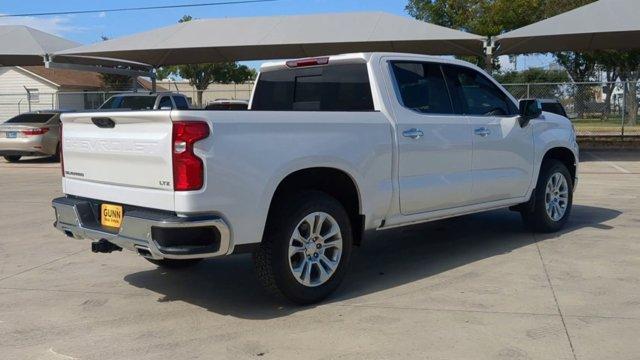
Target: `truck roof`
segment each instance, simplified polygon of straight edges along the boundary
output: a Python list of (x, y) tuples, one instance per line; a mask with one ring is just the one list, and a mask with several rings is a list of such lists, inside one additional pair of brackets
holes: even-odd
[(183, 94), (176, 92), (157, 92), (153, 93), (149, 92), (134, 92), (130, 93), (121, 93), (115, 94), (112, 96), (123, 97), (131, 97), (136, 96), (140, 97), (144, 96), (155, 97), (164, 95), (173, 96), (184, 96)]
[[(343, 54), (311, 57), (307, 59), (323, 59), (327, 58), (331, 62), (353, 63), (362, 62), (368, 62), (375, 58), (386, 57), (393, 57), (420, 58), (421, 60), (433, 62), (450, 64), (471, 67), (482, 70), (469, 62), (458, 60), (450, 56), (434, 56), (430, 55), (406, 53), (388, 52), (361, 52), (359, 53), (349, 53)], [(272, 61), (263, 63), (260, 70), (261, 72), (270, 71), (287, 68), (287, 62), (303, 59), (291, 59), (285, 60)]]

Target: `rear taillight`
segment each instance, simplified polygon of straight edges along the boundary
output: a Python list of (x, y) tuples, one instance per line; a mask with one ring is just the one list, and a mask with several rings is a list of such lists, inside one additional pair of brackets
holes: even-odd
[(28, 136), (43, 135), (49, 131), (49, 128), (32, 128), (34, 129), (30, 129), (24, 130), (23, 129), (22, 134)]
[(286, 66), (290, 68), (295, 68), (312, 66), (327, 65), (329, 62), (329, 57), (320, 57), (316, 58), (310, 58), (287, 61)]
[(63, 125), (64, 124), (60, 123), (60, 133), (59, 150), (59, 154), (61, 167), (62, 177), (64, 177), (65, 176), (64, 167), (63, 146)]
[(206, 122), (192, 121), (179, 121), (173, 123), (173, 147), (172, 151), (173, 165), (174, 191), (188, 191), (201, 189), (204, 182), (204, 165), (201, 159), (195, 155), (193, 146), (196, 142), (205, 138), (209, 135), (209, 127)]

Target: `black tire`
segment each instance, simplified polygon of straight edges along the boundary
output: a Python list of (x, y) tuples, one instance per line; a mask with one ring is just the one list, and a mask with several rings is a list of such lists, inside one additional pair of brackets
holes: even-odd
[[(521, 213), (524, 222), (527, 227), (534, 232), (547, 233), (557, 232), (564, 227), (570, 215), (572, 206), (573, 194), (573, 180), (568, 169), (562, 162), (552, 159), (545, 161), (542, 165), (534, 193), (533, 206), (525, 206)], [(568, 188), (568, 193), (566, 209), (562, 217), (557, 220), (553, 220), (547, 212), (546, 207), (545, 198), (546, 186), (552, 176), (557, 173), (561, 174), (566, 180)]]
[(157, 260), (146, 258), (144, 258), (148, 261), (162, 268), (169, 269), (181, 269), (190, 267), (195, 265), (199, 263), (202, 259), (185, 259), (181, 260), (175, 259), (167, 259)]
[(9, 156), (4, 156), (5, 160), (11, 163), (15, 163), (19, 161), (21, 158), (21, 156), (19, 155), (7, 155)]
[[(263, 285), (267, 291), (276, 296), (282, 296), (295, 303), (303, 305), (319, 302), (335, 291), (343, 280), (347, 270), (350, 259), (353, 241), (350, 219), (343, 206), (334, 198), (322, 192), (314, 191), (306, 191), (279, 200), (269, 217), (262, 242), (254, 254), (254, 260), (258, 279)], [(304, 285), (296, 279), (290, 266), (289, 249), (289, 242), (295, 230), (304, 218), (316, 212), (322, 212), (331, 216), (339, 227), (342, 240), (342, 251), (334, 272), (325, 282), (315, 286)]]
[(51, 156), (51, 161), (58, 162), (60, 162), (61, 156), (60, 158), (61, 150), (61, 145), (62, 144), (58, 143), (55, 154)]

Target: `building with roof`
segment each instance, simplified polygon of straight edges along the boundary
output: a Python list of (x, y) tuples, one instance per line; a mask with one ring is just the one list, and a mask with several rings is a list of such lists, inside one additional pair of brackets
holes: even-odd
[[(110, 95), (104, 92), (105, 87), (100, 74), (92, 72), (58, 69), (48, 69), (42, 66), (11, 66), (7, 67), (0, 67), (0, 123), (18, 114), (30, 111), (50, 109), (78, 110), (95, 109)], [(138, 77), (138, 90), (151, 90), (151, 82)]]

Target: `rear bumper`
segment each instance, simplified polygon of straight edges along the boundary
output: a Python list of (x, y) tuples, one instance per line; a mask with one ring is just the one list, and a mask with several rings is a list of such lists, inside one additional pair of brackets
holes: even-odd
[(55, 155), (50, 153), (35, 151), (31, 151), (9, 150), (0, 150), (0, 156), (50, 156)]
[(38, 136), (30, 136), (26, 138), (23, 137), (19, 138), (0, 138), (0, 156), (14, 155), (31, 156), (48, 155), (52, 155), (56, 154), (57, 148), (57, 139), (48, 139), (44, 137), (47, 135), (42, 135)]
[[(63, 232), (68, 236), (79, 239), (106, 240), (120, 247), (137, 252), (143, 256), (154, 259), (183, 259), (206, 258), (227, 255), (231, 247), (229, 227), (222, 218), (214, 216), (180, 217), (171, 213), (140, 208), (128, 209), (126, 207), (121, 228), (117, 231), (113, 231), (100, 225), (99, 213), (96, 209), (96, 203), (87, 199), (68, 197), (60, 197), (51, 201), (56, 215), (55, 228)], [(217, 234), (210, 244), (202, 245), (180, 244), (181, 233), (186, 234), (196, 229), (212, 230)], [(166, 242), (167, 233), (173, 238)]]

